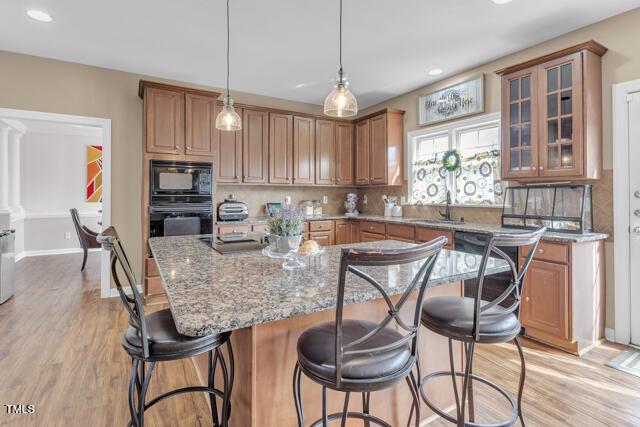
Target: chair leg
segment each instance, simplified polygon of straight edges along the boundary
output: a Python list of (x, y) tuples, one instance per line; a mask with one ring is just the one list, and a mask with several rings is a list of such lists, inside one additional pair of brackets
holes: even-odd
[(232, 405), (231, 397), (234, 383), (235, 373), (235, 361), (231, 342), (230, 338), (227, 342), (227, 347), (229, 359), (229, 396), (228, 405), (227, 424), (228, 426), (228, 421), (231, 417)]
[(304, 415), (302, 401), (301, 390), (300, 386), (301, 378), (301, 368), (297, 362), (294, 369), (293, 382), (293, 386), (294, 400), (296, 408), (296, 412), (298, 421), (298, 427), (304, 427)]
[(345, 397), (343, 409), (341, 421), (341, 427), (345, 427), (346, 425), (348, 409), (349, 400), (350, 396), (350, 392), (345, 392)]
[(87, 260), (88, 252), (87, 248), (83, 248), (83, 260), (81, 270), (82, 273), (85, 269), (86, 262)]
[[(148, 367), (145, 372), (142, 381), (141, 388), (138, 394), (138, 408), (139, 406), (138, 415), (138, 427), (144, 427), (144, 419), (145, 405), (146, 395), (155, 365), (155, 362), (150, 362)], [(144, 363), (140, 366), (144, 369)]]
[(522, 426), (526, 425), (525, 424), (522, 412), (522, 398), (525, 381), (526, 373), (526, 368), (523, 350), (522, 347), (520, 337), (516, 336), (514, 340), (519, 353), (520, 358), (521, 362), (521, 372), (519, 384), (518, 397), (517, 403), (518, 407), (518, 415), (520, 419)]
[(129, 389), (129, 394), (128, 398), (129, 408), (131, 418), (130, 425), (137, 427), (138, 425), (138, 418), (136, 410), (136, 392), (139, 393), (141, 384), (139, 379), (138, 372), (138, 368), (139, 360), (132, 358), (131, 372), (130, 376)]
[[(370, 393), (368, 392), (363, 392), (362, 395), (363, 409), (363, 413), (369, 415), (369, 411)], [(365, 419), (364, 424), (365, 427), (369, 427), (370, 425), (369, 421)]]
[[(473, 370), (473, 365), (469, 372), (468, 395), (469, 421), (474, 422), (475, 420), (475, 407), (474, 403), (473, 382), (473, 376), (472, 378)], [(469, 356), (469, 345), (465, 343), (465, 352), (467, 359)]]
[(406, 380), (412, 395), (412, 406), (410, 411), (410, 415), (407, 423), (407, 427), (411, 425), (413, 415), (415, 415), (415, 427), (420, 427), (420, 400), (418, 388), (416, 380), (412, 371), (409, 376), (406, 377)]
[(449, 355), (451, 375), (453, 386), (454, 395), (456, 404), (456, 411), (457, 419), (460, 419), (461, 415), (461, 411), (459, 398), (457, 385), (457, 381), (455, 372), (456, 372), (453, 353), (453, 343), (451, 338), (448, 339)]
[(322, 423), (323, 427), (328, 427), (328, 423), (327, 402), (327, 389), (324, 385), (322, 388)]
[[(208, 386), (213, 388), (215, 385), (215, 373), (217, 364), (218, 354), (213, 349), (208, 352)], [(211, 413), (214, 427), (219, 427), (219, 421), (217, 407), (217, 397), (214, 393), (209, 393), (209, 397), (211, 409)]]
[(458, 420), (458, 427), (465, 427), (465, 413), (466, 399), (470, 374), (472, 367), (475, 344), (476, 343), (472, 342), (469, 345), (469, 350), (467, 353), (467, 357), (462, 390), (462, 396), (460, 408), (461, 408), (461, 415)]
[(219, 346), (216, 350), (217, 356), (220, 360), (222, 370), (223, 378), (223, 385), (224, 393), (222, 411), (222, 427), (227, 427), (228, 423), (229, 414), (230, 406), (230, 388), (229, 373), (227, 369), (226, 363)]

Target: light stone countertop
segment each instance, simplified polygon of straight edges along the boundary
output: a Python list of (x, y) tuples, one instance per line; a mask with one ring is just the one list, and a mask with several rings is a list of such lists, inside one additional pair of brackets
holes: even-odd
[[(307, 218), (308, 221), (321, 220), (353, 219), (379, 222), (407, 224), (437, 229), (473, 232), (485, 233), (498, 232), (518, 232), (520, 229), (503, 227), (500, 225), (475, 223), (467, 222), (450, 222), (435, 220), (415, 218), (395, 217), (387, 217), (379, 215), (371, 215), (361, 214), (355, 217), (342, 214), (337, 215), (324, 215), (320, 217), (313, 217)], [(544, 234), (543, 239), (549, 241), (568, 242), (581, 243), (593, 241), (604, 240), (608, 238), (608, 234), (595, 232), (591, 233), (577, 234), (565, 232), (553, 232), (551, 231)], [(241, 221), (218, 221), (217, 225), (230, 225), (234, 224), (243, 225), (253, 225), (266, 224), (268, 218), (264, 217), (256, 217)]]
[[(200, 336), (234, 330), (259, 324), (335, 308), (341, 247), (402, 248), (413, 244), (389, 240), (379, 242), (327, 247), (318, 264), (290, 272), (282, 269), (282, 260), (271, 259), (256, 251), (225, 255), (220, 255), (196, 236), (153, 237), (148, 242), (157, 263), (177, 329), (182, 334), (190, 336)], [(461, 252), (442, 250), (428, 285), (435, 286), (476, 277), (481, 257)], [(390, 295), (400, 294), (406, 289), (421, 263), (413, 263), (402, 266), (384, 267), (363, 267), (362, 269), (377, 279)], [(382, 296), (374, 287), (349, 273), (344, 301), (349, 304), (378, 299)], [(506, 261), (491, 258), (486, 273), (491, 274), (508, 270)]]

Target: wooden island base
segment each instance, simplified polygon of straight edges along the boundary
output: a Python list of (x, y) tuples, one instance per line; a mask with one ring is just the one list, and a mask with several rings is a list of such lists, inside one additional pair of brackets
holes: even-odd
[[(307, 315), (276, 321), (234, 331), (232, 335), (235, 363), (235, 378), (232, 395), (232, 413), (230, 427), (297, 427), (297, 422), (292, 388), (294, 367), (297, 359), (296, 344), (299, 336), (307, 329), (322, 322), (335, 321), (335, 310), (328, 310)], [(406, 426), (411, 408), (412, 400), (407, 383), (403, 381), (391, 389), (371, 394), (370, 412), (395, 426)], [(423, 328), (420, 333), (420, 354), (423, 373), (449, 369), (448, 349), (447, 340)], [(312, 382), (302, 374), (302, 391), (306, 426), (321, 417), (321, 386)], [(345, 307), (345, 318), (381, 320), (387, 309), (383, 300), (375, 300)], [(440, 379), (424, 389), (441, 408), (451, 408), (455, 403), (450, 380)], [(427, 290), (425, 298), (448, 295), (460, 296), (462, 292), (462, 282), (436, 286)], [(328, 391), (328, 405), (330, 413), (341, 411), (344, 403), (344, 393)], [(193, 358), (201, 384), (206, 385), (207, 358), (205, 354)], [(349, 408), (353, 411), (362, 411), (361, 395), (351, 394)], [(436, 417), (426, 406), (421, 404), (421, 417), (423, 426)], [(462, 370), (462, 345), (457, 342), (454, 347), (456, 366)], [(361, 426), (363, 421), (353, 420), (346, 424)], [(222, 378), (218, 371), (216, 382)]]

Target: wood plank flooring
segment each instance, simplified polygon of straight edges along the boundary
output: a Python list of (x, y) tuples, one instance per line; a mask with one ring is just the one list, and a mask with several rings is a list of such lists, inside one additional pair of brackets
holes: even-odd
[[(0, 426), (125, 426), (128, 420), (126, 397), (130, 361), (120, 346), (121, 335), (128, 322), (118, 299), (103, 300), (99, 299), (99, 255), (90, 254), (86, 273), (80, 273), (81, 255), (68, 255), (27, 258), (17, 264), (16, 296), (0, 307)], [(640, 426), (640, 379), (604, 366), (605, 362), (617, 354), (622, 347), (610, 344), (600, 346), (581, 359), (531, 342), (526, 342), (527, 380), (523, 406), (527, 426)], [(149, 411), (146, 419), (148, 426), (196, 426), (212, 425), (205, 399), (198, 395), (182, 395), (161, 403)], [(515, 395), (520, 361), (512, 345), (480, 346), (476, 354), (474, 370), (495, 380)], [(190, 361), (160, 363), (154, 375), (148, 395), (196, 382), (195, 371)], [(481, 385), (476, 385), (477, 421), (489, 422), (506, 413), (506, 405)], [(4, 404), (35, 404), (35, 414), (7, 415)], [(430, 425), (451, 426), (438, 419)]]

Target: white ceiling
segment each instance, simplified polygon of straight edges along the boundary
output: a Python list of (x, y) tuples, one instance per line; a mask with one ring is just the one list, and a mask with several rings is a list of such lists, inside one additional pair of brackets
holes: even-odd
[[(518, 0), (499, 6), (488, 0), (344, 0), (344, 45), (343, 62), (361, 109), (469, 68), (603, 19), (640, 6), (640, 0)], [(59, 59), (199, 84), (223, 87), (225, 83), (225, 0), (220, 0), (13, 0), (0, 2), (0, 49)], [(231, 0), (231, 89), (321, 105), (333, 82), (338, 63), (338, 0)], [(37, 22), (25, 16), (26, 9), (42, 9), (55, 19), (49, 24)], [(427, 70), (440, 67), (445, 72), (437, 77), (428, 76)]]

